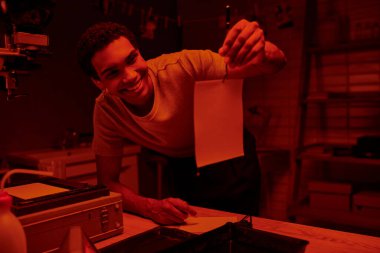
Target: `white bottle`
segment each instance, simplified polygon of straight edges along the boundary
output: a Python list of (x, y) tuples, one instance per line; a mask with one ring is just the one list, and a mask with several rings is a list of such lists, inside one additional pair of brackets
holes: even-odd
[(17, 218), (10, 210), (12, 199), (5, 191), (0, 190), (0, 253), (27, 253), (26, 238), (25, 233), (22, 226), (20, 222)]

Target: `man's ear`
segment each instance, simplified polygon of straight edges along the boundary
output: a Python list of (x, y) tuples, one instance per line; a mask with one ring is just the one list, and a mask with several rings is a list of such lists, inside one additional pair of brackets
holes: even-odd
[(106, 88), (101, 81), (94, 78), (91, 78), (92, 81), (99, 89), (104, 90)]

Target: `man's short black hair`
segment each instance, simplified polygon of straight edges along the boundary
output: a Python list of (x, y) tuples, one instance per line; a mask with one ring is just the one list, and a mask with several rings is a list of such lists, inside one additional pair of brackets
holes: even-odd
[(135, 48), (139, 48), (135, 38), (134, 34), (123, 25), (117, 23), (111, 22), (104, 22), (102, 23), (98, 23), (90, 27), (84, 32), (79, 41), (77, 48), (77, 55), (78, 61), (81, 67), (86, 74), (95, 79), (99, 79), (98, 75), (93, 67), (91, 60), (94, 54), (98, 51), (104, 48), (113, 41), (121, 37), (126, 37)]

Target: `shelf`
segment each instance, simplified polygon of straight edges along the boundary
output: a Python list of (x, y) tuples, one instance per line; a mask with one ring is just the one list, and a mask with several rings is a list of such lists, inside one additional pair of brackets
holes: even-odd
[(334, 45), (317, 47), (313, 47), (309, 49), (310, 54), (311, 53), (318, 54), (327, 54), (342, 53), (350, 51), (366, 50), (375, 49), (380, 49), (380, 42), (377, 40), (361, 40), (359, 41), (353, 41), (351, 42)]
[(347, 155), (334, 155), (332, 149), (333, 148), (340, 148), (347, 149), (352, 146), (348, 144), (330, 143), (319, 143), (305, 147), (304, 147), (302, 152), (298, 155), (298, 159), (304, 159), (324, 161), (329, 162), (348, 163), (352, 164), (371, 165), (380, 165), (380, 159), (372, 158), (364, 158)]
[(380, 92), (321, 92), (317, 93), (312, 93), (307, 97), (305, 102), (308, 103), (329, 102), (351, 102), (349, 103), (356, 102), (375, 102), (380, 103)]
[(334, 156), (330, 153), (326, 153), (313, 151), (304, 151), (306, 152), (302, 152), (299, 156), (299, 159), (306, 159), (324, 161), (330, 162), (347, 163), (352, 164), (371, 165), (376, 165), (380, 166), (380, 159), (361, 158), (349, 156)]
[(290, 209), (291, 214), (296, 217), (302, 217), (315, 220), (327, 222), (332, 224), (341, 225), (351, 226), (361, 228), (370, 229), (374, 230), (379, 231), (380, 225), (380, 219), (377, 217), (365, 215), (351, 211), (343, 211), (324, 209), (311, 208), (305, 205), (300, 205)]
[[(33, 168), (37, 168), (43, 164), (51, 164), (52, 161), (58, 161), (56, 160), (64, 161), (65, 165), (72, 165), (85, 163), (95, 161), (95, 156), (92, 151), (91, 147), (79, 147), (81, 148), (64, 149), (60, 150), (54, 149), (36, 150), (20, 152), (15, 153), (11, 153), (6, 156), (7, 161), (14, 166), (24, 166)], [(124, 146), (123, 151), (123, 156), (137, 155), (140, 151), (141, 147), (135, 144), (129, 144)]]
[(0, 48), (0, 56), (7, 57), (26, 57), (26, 55), (25, 54), (21, 54), (19, 50), (15, 49), (17, 50), (13, 50), (6, 48)]

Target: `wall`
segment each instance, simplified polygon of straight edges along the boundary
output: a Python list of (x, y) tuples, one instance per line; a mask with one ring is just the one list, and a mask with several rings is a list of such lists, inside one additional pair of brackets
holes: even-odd
[[(297, 119), (299, 111), (298, 104), (298, 97), (301, 84), (302, 56), (304, 30), (305, 12), (305, 1), (282, 1), (282, 3), (287, 3), (291, 10), (289, 14), (294, 26), (280, 29), (277, 16), (276, 11), (281, 1), (271, 0), (261, 1), (260, 10), (263, 25), (265, 24), (266, 38), (274, 43), (283, 50), (288, 60), (287, 64), (283, 70), (276, 74), (265, 78), (263, 83), (259, 85), (249, 85), (249, 92), (252, 96), (251, 102), (262, 108), (270, 115), (270, 120), (264, 128), (261, 139), (261, 147), (272, 151), (263, 154), (261, 161), (262, 161), (263, 173), (266, 173), (267, 183), (265, 190), (266, 196), (266, 207), (263, 211), (263, 215), (272, 218), (285, 220), (287, 217), (287, 210), (292, 192), (292, 186), (293, 174), (291, 166), (291, 159), (293, 155), (297, 131)], [(254, 84), (255, 80), (247, 81)]]
[[(133, 31), (139, 34), (140, 15), (143, 10), (147, 10), (149, 6), (153, 6), (155, 12), (163, 16), (170, 16), (171, 20), (176, 17), (176, 9), (175, 0), (155, 1), (126, 1), (120, 0), (108, 1), (114, 5), (109, 8), (108, 16), (104, 14), (99, 5), (101, 1), (89, 0), (56, 0), (53, 18), (46, 31), (49, 36), (51, 56), (40, 58), (38, 61), (42, 67), (34, 71), (29, 75), (19, 77), (20, 92), (27, 92), (28, 96), (19, 98), (9, 102), (6, 101), (4, 92), (0, 92), (0, 159), (7, 153), (16, 151), (48, 148), (59, 145), (59, 141), (64, 135), (66, 129), (71, 128), (80, 133), (92, 133), (92, 113), (94, 100), (99, 92), (81, 71), (76, 61), (75, 48), (81, 33), (90, 25), (99, 21), (109, 20), (124, 23), (131, 27)], [(148, 58), (160, 53), (175, 50), (178, 46), (178, 27), (171, 21), (167, 29), (162, 29), (162, 23), (160, 24), (161, 30), (157, 39), (153, 41), (141, 39), (140, 42), (146, 50), (141, 53)], [(123, 3), (133, 4), (133, 9), (129, 14), (123, 7)]]

